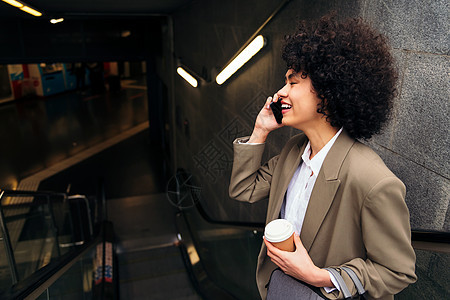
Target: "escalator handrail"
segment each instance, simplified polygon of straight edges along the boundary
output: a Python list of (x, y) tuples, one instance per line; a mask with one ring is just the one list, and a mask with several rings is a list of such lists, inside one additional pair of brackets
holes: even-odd
[[(73, 200), (82, 200), (86, 203), (89, 213), (88, 217), (89, 225), (89, 231), (92, 238), (93, 232), (93, 227), (91, 218), (89, 205), (85, 196), (77, 195), (69, 196), (65, 193), (46, 191), (11, 190), (0, 189), (0, 226), (5, 246), (5, 250), (7, 259), (11, 274), (13, 284), (17, 284), (19, 280), (18, 275), (17, 267), (11, 242), (8, 229), (6, 225), (7, 220), (3, 212), (3, 208), (10, 208), (19, 204), (15, 204), (1, 205), (1, 200), (5, 197), (9, 197), (13, 196), (17, 197), (21, 196), (32, 197), (46, 197), (49, 202), (51, 197), (62, 197), (65, 201), (66, 199)], [(33, 202), (25, 203), (20, 203), (20, 206), (29, 206), (33, 205), (34, 199)]]
[[(97, 198), (97, 204), (101, 206), (101, 210), (100, 222), (96, 223), (100, 225), (100, 227), (90, 241), (77, 247), (77, 251), (67, 253), (42, 268), (38, 270), (28, 277), (16, 283), (8, 290), (0, 294), (0, 299), (35, 299), (51, 285), (55, 281), (60, 277), (77, 261), (88, 251), (90, 250), (101, 241), (104, 243), (105, 239), (105, 230), (110, 230), (107, 228), (112, 228), (111, 223), (106, 218), (106, 199), (104, 191), (104, 185), (103, 180), (99, 180), (99, 189), (100, 193)], [(0, 189), (0, 203), (2, 197), (7, 195), (22, 196), (46, 196), (44, 197), (61, 196), (65, 199), (68, 199), (67, 193), (63, 193), (44, 191), (32, 191), (6, 190)], [(79, 195), (75, 195), (73, 200), (87, 200)], [(0, 205), (0, 211), (2, 218), (2, 223), (4, 226), (4, 220), (2, 210), (2, 206)], [(105, 284), (103, 279), (102, 284)]]
[[(219, 220), (215, 219), (210, 216), (206, 211), (202, 205), (200, 199), (194, 194), (191, 194), (194, 200), (195, 205), (194, 207), (199, 213), (203, 219), (212, 224), (222, 225), (229, 226), (246, 227), (255, 230), (263, 230), (266, 224), (259, 222), (245, 222), (241, 221)], [(195, 186), (192, 181), (192, 175), (188, 172), (182, 168), (178, 168), (175, 177), (181, 179), (176, 182), (183, 182), (187, 186), (191, 188)], [(178, 207), (181, 211), (185, 209)], [(189, 189), (191, 193), (192, 193), (193, 189)]]
[(4, 196), (35, 196), (54, 197), (67, 197), (67, 193), (58, 192), (44, 191), (38, 191), (18, 190), (12, 190), (0, 189), (0, 191), (4, 191)]
[[(201, 201), (196, 201), (195, 207), (204, 220), (212, 224), (223, 225), (227, 226), (248, 227), (255, 229), (253, 230), (263, 231), (266, 223), (256, 222), (244, 222), (240, 221), (218, 220), (211, 217), (204, 208), (201, 203)], [(411, 230), (411, 238), (412, 242), (420, 242), (444, 244), (450, 244), (450, 232), (437, 231), (423, 230)], [(185, 170), (180, 167), (177, 171), (177, 175), (183, 175), (189, 173)], [(187, 183), (192, 186), (192, 177), (187, 178)]]
[[(107, 223), (110, 222), (103, 220), (105, 221), (100, 222), (101, 227), (99, 229), (90, 241), (77, 247), (77, 251), (70, 252), (58, 258), (49, 264), (38, 270), (26, 278), (16, 283), (8, 290), (0, 294), (0, 299), (35, 299), (51, 285), (55, 281), (61, 276), (77, 261), (88, 251), (98, 244), (102, 240), (104, 231)], [(81, 200), (86, 201), (85, 196), (76, 195), (72, 196), (69, 196), (65, 193), (41, 191), (2, 190), (0, 190), (1, 195), (0, 198), (4, 196), (28, 196), (63, 197), (64, 199), (75, 200)], [(103, 193), (98, 201), (105, 202), (104, 194)], [(0, 211), (2, 210), (2, 206), (0, 206)], [(100, 189), (104, 189), (102, 185)]]
[(450, 244), (450, 232), (432, 231), (416, 230), (412, 230), (411, 232), (412, 236), (411, 237), (412, 241), (417, 241), (433, 243), (441, 243)]
[(61, 276), (88, 251), (98, 244), (102, 239), (103, 227), (104, 229), (106, 221), (102, 223), (102, 227), (94, 238), (87, 243), (77, 247), (77, 251), (67, 253), (44, 267), (38, 270), (31, 275), (15, 284), (7, 291), (0, 295), (0, 299), (28, 299), (34, 299), (44, 292), (49, 286)]
[[(450, 244), (450, 232), (437, 231), (417, 230), (411, 230), (411, 238), (412, 242), (425, 242), (429, 243)], [(197, 210), (204, 220), (212, 224), (224, 225), (229, 226), (246, 227), (250, 227), (260, 231), (264, 231), (265, 224), (256, 222), (248, 222), (232, 221), (218, 220), (211, 217), (205, 210), (200, 202), (197, 202), (196, 206)]]
[[(43, 205), (48, 203), (48, 198), (56, 196), (62, 197), (62, 202), (63, 200), (78, 200), (81, 202), (86, 202), (88, 198), (84, 195), (68, 195), (64, 193), (58, 193), (48, 194), (37, 192), (33, 195), (31, 191), (27, 191), (26, 190), (27, 194), (18, 193), (13, 195), (6, 195), (2, 197), (8, 197), (20, 195), (25, 195), (28, 197), (46, 197), (46, 199), (44, 200), (38, 198), (33, 200), (33, 202), (16, 203), (10, 204), (0, 204), (2, 208), (17, 208), (37, 206)], [(2, 190), (3, 191), (8, 192), (0, 189), (0, 194)]]
[(200, 202), (197, 202), (196, 207), (197, 210), (204, 220), (212, 224), (231, 226), (242, 227), (248, 227), (252, 228), (256, 230), (263, 230), (265, 226), (265, 223), (255, 222), (231, 221), (219, 220), (213, 218), (207, 213), (203, 207)]
[[(41, 197), (46, 197), (49, 201), (50, 197), (61, 197), (65, 200), (73, 200), (77, 201), (84, 202), (86, 206), (89, 226), (90, 235), (93, 236), (93, 226), (90, 207), (88, 202), (88, 198), (84, 195), (78, 195), (80, 194), (73, 195), (69, 195), (66, 193), (46, 191), (39, 191), (17, 190), (10, 190), (0, 189), (0, 200), (3, 198), (4, 197), (18, 196)], [(4, 208), (12, 208), (27, 207), (44, 204), (45, 202), (36, 201), (36, 198), (33, 202), (17, 203), (4, 205), (0, 202), (0, 206)]]

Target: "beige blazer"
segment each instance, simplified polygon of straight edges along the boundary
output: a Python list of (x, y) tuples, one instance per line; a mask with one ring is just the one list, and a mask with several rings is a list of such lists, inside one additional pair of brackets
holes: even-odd
[[(379, 156), (368, 147), (356, 141), (343, 131), (333, 145), (323, 163), (311, 195), (304, 221), (300, 238), (316, 266), (321, 267), (334, 267), (347, 266), (355, 271), (369, 295), (369, 299), (393, 299), (393, 295), (404, 289), (407, 285), (416, 281), (415, 268), (415, 254), (411, 245), (410, 234), (409, 212), (404, 200), (405, 194), (405, 186), (385, 165)], [(266, 224), (279, 216), (282, 203), (289, 183), (295, 171), (301, 162), (301, 157), (308, 140), (303, 133), (289, 140), (280, 154), (261, 166), (261, 158), (264, 151), (264, 145), (253, 145), (234, 143), (234, 161), (229, 192), (231, 197), (241, 201), (254, 202), (269, 198)], [(266, 299), (266, 286), (273, 270), (277, 267), (266, 254), (266, 248), (263, 242), (258, 259), (257, 272), (257, 285), (262, 298)], [(321, 290), (328, 299), (343, 299), (343, 295), (337, 290), (329, 294)], [(346, 273), (342, 272), (345, 281), (350, 290), (356, 295), (356, 288)]]

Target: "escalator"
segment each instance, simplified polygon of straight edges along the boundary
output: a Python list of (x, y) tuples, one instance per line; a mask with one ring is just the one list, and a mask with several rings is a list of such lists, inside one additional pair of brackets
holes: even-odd
[[(185, 300), (204, 299), (259, 299), (255, 278), (256, 261), (262, 239), (264, 224), (212, 220), (203, 209), (198, 194), (187, 191), (194, 204), (188, 207), (177, 207), (163, 212), (162, 203), (166, 203), (165, 194), (106, 200), (100, 188), (97, 197), (71, 196), (64, 193), (13, 191), (1, 191), (1, 211), (2, 236), (0, 266), (0, 299), (181, 299)], [(448, 265), (450, 258), (449, 233), (437, 233), (413, 232), (413, 243), (416, 249), (418, 282), (396, 295), (395, 299), (448, 299), (450, 294), (448, 279)], [(154, 221), (147, 226), (141, 226), (148, 218)], [(179, 182), (186, 182), (184, 177)]]
[(112, 223), (105, 220), (105, 200), (101, 196), (91, 197), (61, 193), (41, 191), (15, 191), (1, 190), (0, 195), (1, 200), (0, 217), (2, 240), (2, 246), (0, 260), (0, 299), (89, 299), (103, 298), (114, 299), (115, 291), (117, 285), (114, 281), (114, 260), (113, 241), (114, 237)]

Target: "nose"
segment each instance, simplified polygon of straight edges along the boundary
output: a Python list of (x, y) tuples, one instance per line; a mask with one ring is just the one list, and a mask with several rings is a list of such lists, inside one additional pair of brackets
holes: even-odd
[(277, 95), (281, 98), (285, 98), (289, 95), (288, 94), (287, 84), (283, 86), (277, 93)]

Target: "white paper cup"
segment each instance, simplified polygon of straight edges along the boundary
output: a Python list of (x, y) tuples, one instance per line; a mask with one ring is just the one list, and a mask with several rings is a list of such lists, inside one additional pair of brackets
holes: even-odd
[(277, 219), (272, 221), (266, 225), (264, 235), (265, 239), (271, 243), (276, 247), (282, 250), (291, 252), (295, 251), (294, 236), (294, 228), (292, 224), (288, 221), (284, 219)]

